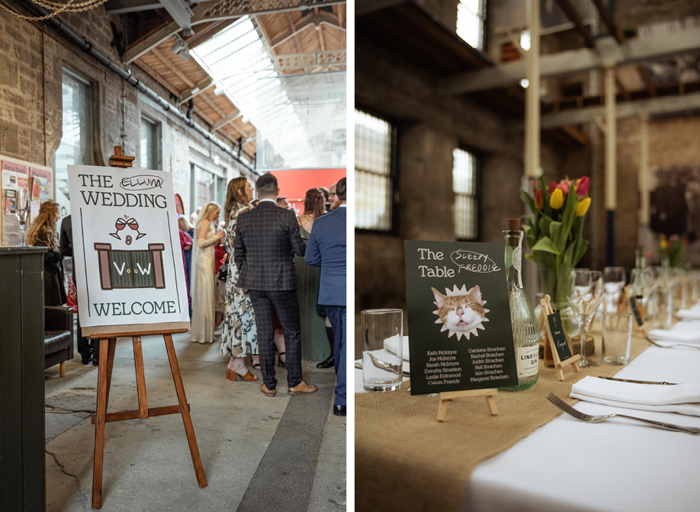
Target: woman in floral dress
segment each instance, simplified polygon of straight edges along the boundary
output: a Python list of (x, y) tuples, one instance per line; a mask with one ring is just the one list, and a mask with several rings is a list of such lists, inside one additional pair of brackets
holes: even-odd
[(247, 290), (237, 287), (238, 271), (234, 261), (234, 241), (235, 231), (238, 215), (250, 209), (249, 204), (253, 199), (253, 188), (245, 177), (239, 177), (230, 181), (228, 186), (224, 217), (227, 221), (225, 241), (227, 256), (228, 273), (225, 289), (225, 312), (221, 345), (222, 354), (230, 356), (226, 374), (227, 379), (236, 381), (239, 377), (248, 382), (260, 380), (246, 368), (245, 359), (248, 355), (252, 355), (252, 364), (255, 369), (259, 369), (259, 362), (257, 340), (257, 334), (254, 311)]

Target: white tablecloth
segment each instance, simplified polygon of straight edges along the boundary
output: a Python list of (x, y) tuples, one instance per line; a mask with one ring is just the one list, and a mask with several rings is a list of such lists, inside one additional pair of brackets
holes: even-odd
[[(521, 512), (624, 511), (635, 512), (700, 511), (700, 436), (667, 431), (617, 417), (599, 424), (583, 423), (564, 413), (508, 450), (482, 463), (475, 468), (465, 490), (463, 510), (482, 512)], [(615, 376), (622, 378), (656, 381), (683, 382), (700, 382), (700, 350), (679, 348), (665, 349), (650, 347)], [(684, 425), (700, 427), (700, 418), (671, 413), (657, 413), (610, 407), (581, 401), (574, 407), (591, 415), (617, 412)]]

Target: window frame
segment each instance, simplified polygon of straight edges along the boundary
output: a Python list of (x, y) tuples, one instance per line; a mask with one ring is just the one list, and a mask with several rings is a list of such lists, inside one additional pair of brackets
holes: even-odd
[(156, 119), (142, 112), (140, 117), (139, 136), (139, 163), (143, 169), (148, 168), (144, 165), (143, 158), (141, 140), (141, 129), (144, 122), (148, 123), (152, 125), (154, 141), (151, 150), (154, 163), (152, 170), (163, 170), (162, 159), (162, 123)]
[[(381, 120), (389, 124), (390, 129), (389, 166), (389, 172), (388, 177), (391, 188), (390, 201), (390, 215), (391, 213), (390, 225), (388, 229), (382, 229), (362, 227), (355, 225), (355, 230), (359, 232), (393, 236), (397, 235), (399, 231), (399, 207), (400, 201), (398, 167), (398, 147), (399, 133), (398, 124), (396, 120), (374, 109), (360, 104), (356, 104), (353, 110), (358, 111)], [(355, 176), (359, 172), (370, 174), (375, 174), (370, 171), (359, 170), (355, 158)]]
[[(466, 194), (455, 192), (454, 187), (454, 162), (453, 165), (453, 183), (452, 188), (454, 196), (453, 209), (453, 233), (457, 241), (472, 242), (480, 241), (482, 234), (481, 222), (482, 218), (482, 175), (484, 154), (467, 145), (461, 144), (453, 149), (465, 152), (474, 157), (474, 175), (475, 173), (474, 195), (470, 196)], [(472, 197), (476, 200), (476, 229), (475, 238), (459, 238), (456, 231), (455, 212), (457, 200), (457, 196)]]
[[(457, 30), (457, 26), (455, 26), (455, 34), (466, 44), (476, 51), (483, 53), (487, 53), (488, 49), (487, 41), (488, 41), (487, 33), (487, 29), (489, 21), (489, 0), (479, 0), (482, 4), (483, 12), (483, 16), (481, 30), (481, 48), (474, 47), (458, 34)], [(458, 0), (457, 9), (459, 9), (459, 5), (463, 3), (462, 0)]]

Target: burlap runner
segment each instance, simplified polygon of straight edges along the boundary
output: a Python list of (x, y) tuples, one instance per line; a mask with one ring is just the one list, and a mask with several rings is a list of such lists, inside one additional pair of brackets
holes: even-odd
[[(484, 398), (454, 400), (448, 404), (446, 422), (436, 422), (438, 398), (426, 395), (412, 396), (404, 389), (391, 393), (362, 393), (355, 396), (355, 493), (356, 511), (458, 511), (470, 473), (477, 464), (505, 450), (561, 413), (545, 398), (552, 391), (572, 405), (578, 401), (568, 398), (572, 384), (586, 376), (613, 376), (621, 367), (603, 365), (576, 373), (569, 367), (565, 368), (565, 381), (557, 381), (554, 369), (544, 367), (541, 361), (538, 382), (528, 390), (517, 392), (499, 392), (495, 398), (499, 413), (490, 417)], [(632, 359), (650, 345), (642, 338), (632, 337)], [(596, 358), (600, 362), (600, 333), (591, 332), (596, 339)], [(543, 445), (542, 450), (557, 449)]]

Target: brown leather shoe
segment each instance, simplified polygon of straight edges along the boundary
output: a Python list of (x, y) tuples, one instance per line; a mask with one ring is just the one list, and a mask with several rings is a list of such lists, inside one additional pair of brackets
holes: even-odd
[(318, 390), (318, 386), (314, 385), (310, 385), (310, 386), (303, 381), (301, 381), (298, 385), (288, 389), (288, 394), (293, 395), (307, 394), (316, 392)]
[(259, 379), (256, 375), (252, 374), (249, 370), (245, 373), (247, 374), (241, 375), (235, 372), (234, 373), (236, 376), (236, 380), (241, 379), (247, 382), (255, 382), (259, 381)]
[(270, 397), (275, 397), (276, 393), (276, 389), (270, 390), (267, 388), (265, 384), (261, 384), (260, 390), (265, 396)]

